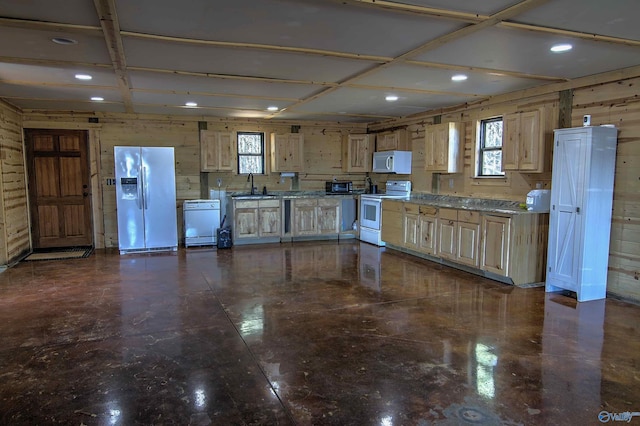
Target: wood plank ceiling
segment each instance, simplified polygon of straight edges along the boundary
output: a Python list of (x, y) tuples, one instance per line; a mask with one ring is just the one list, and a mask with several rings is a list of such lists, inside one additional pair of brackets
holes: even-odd
[[(503, 94), (620, 70), (640, 74), (640, 3), (636, 0), (485, 0), (406, 0), (402, 2), (374, 0), (196, 0), (185, 2), (166, 0), (11, 0), (0, 4), (0, 97), (26, 112), (124, 113), (354, 122), (377, 122), (430, 110), (477, 102)], [(566, 53), (552, 53), (549, 48), (562, 42), (574, 46)], [(72, 44), (54, 44), (53, 38), (72, 40)], [(92, 80), (76, 80), (78, 73), (92, 75)], [(451, 81), (457, 73), (468, 76), (465, 81)], [(389, 94), (397, 97), (396, 102), (384, 100)], [(197, 107), (186, 107), (186, 102), (197, 102)]]

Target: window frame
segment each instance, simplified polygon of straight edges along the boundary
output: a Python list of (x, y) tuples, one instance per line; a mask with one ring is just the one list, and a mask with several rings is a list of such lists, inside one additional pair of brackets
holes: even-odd
[(504, 133), (500, 147), (485, 147), (485, 142), (486, 124), (500, 121), (503, 125), (503, 131), (504, 129), (504, 116), (500, 115), (479, 120), (478, 125), (479, 133), (477, 154), (478, 152), (478, 158), (475, 178), (505, 178), (505, 173), (503, 170), (503, 160), (501, 154), (500, 170), (499, 174), (483, 174), (484, 156), (485, 152), (499, 151), (503, 154), (504, 142)]
[[(248, 175), (253, 172), (241, 172), (241, 157), (260, 157), (261, 163), (261, 173), (255, 173), (263, 175), (266, 174), (266, 151), (265, 153), (266, 148), (265, 133), (257, 131), (236, 131), (236, 143), (237, 163), (237, 167), (238, 175)], [(242, 135), (259, 135), (261, 138), (261, 154), (242, 154), (240, 150), (240, 139)]]

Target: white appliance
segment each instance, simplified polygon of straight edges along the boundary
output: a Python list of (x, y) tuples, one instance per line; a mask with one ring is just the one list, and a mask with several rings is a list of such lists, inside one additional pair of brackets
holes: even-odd
[(537, 189), (531, 191), (527, 194), (526, 201), (526, 206), (528, 211), (543, 212), (548, 213), (550, 209), (550, 190)]
[(606, 298), (607, 279), (617, 138), (617, 129), (608, 127), (581, 127), (555, 130), (551, 194), (551, 202), (546, 279), (546, 292), (565, 290), (575, 291), (579, 302)]
[(185, 247), (211, 245), (215, 245), (217, 241), (217, 230), (220, 226), (220, 210), (221, 205), (220, 200), (188, 200), (183, 203), (184, 228), (185, 238)]
[(411, 190), (411, 181), (388, 181), (385, 185), (385, 193), (373, 194), (362, 194), (360, 200), (360, 240), (379, 246), (386, 246), (385, 242), (381, 240), (382, 208), (382, 201), (387, 198), (404, 199), (409, 199)]
[(373, 166), (372, 171), (376, 173), (386, 173), (407, 174), (411, 174), (412, 151), (382, 151), (373, 153)]
[(167, 251), (177, 251), (177, 222), (174, 147), (128, 147), (114, 146), (119, 250), (121, 254), (136, 252)]

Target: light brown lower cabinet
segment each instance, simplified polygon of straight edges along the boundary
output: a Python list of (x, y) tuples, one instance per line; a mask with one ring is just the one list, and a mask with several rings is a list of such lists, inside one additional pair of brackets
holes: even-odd
[(234, 201), (234, 241), (240, 243), (244, 239), (275, 237), (279, 237), (281, 233), (281, 217), (280, 200), (276, 199), (269, 199), (265, 200), (238, 200)]
[(404, 244), (403, 220), (403, 201), (385, 199), (382, 202), (382, 212), (381, 239), (386, 243), (401, 246)]
[(437, 227), (437, 221), (438, 209), (431, 206), (419, 206), (419, 243), (418, 250), (426, 254), (434, 255), (436, 251), (437, 233), (436, 231)]
[(311, 199), (297, 199), (293, 201), (293, 236), (310, 236), (336, 234), (340, 233), (340, 211), (341, 201), (337, 199), (309, 198)]
[(456, 256), (457, 234), (457, 210), (441, 208), (439, 214), (437, 228), (438, 244), (437, 242), (436, 256), (451, 260), (455, 260)]
[(383, 238), (387, 243), (415, 254), (425, 254), (459, 264), (472, 267), (479, 271), (485, 271), (489, 277), (519, 285), (543, 282), (548, 226), (548, 214), (497, 214), (461, 209), (445, 208), (400, 201), (385, 201), (383, 203), (383, 217), (382, 232)]
[(482, 244), (481, 269), (500, 275), (509, 276), (509, 255), (511, 217), (504, 216), (484, 215), (482, 221), (482, 227), (483, 233)]

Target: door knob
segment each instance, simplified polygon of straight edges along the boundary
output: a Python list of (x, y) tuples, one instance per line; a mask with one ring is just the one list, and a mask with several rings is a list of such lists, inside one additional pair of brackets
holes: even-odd
[(83, 197), (86, 197), (90, 194), (86, 192), (83, 192), (82, 196), (83, 194)]

